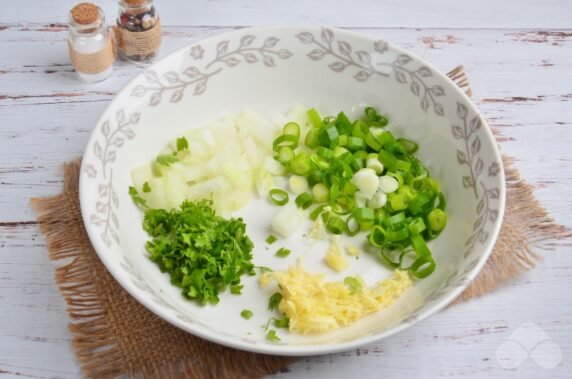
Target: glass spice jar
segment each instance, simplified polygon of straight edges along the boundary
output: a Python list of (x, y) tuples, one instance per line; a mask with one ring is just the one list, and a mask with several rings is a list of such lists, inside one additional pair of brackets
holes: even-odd
[(119, 15), (117, 21), (116, 35), (118, 44), (118, 55), (122, 59), (138, 63), (151, 63), (156, 56), (161, 43), (161, 33), (159, 16), (153, 4), (153, 0), (119, 0)]
[(71, 61), (77, 75), (82, 81), (90, 83), (105, 80), (112, 74), (115, 57), (115, 52), (112, 39), (112, 35), (109, 33), (105, 24), (105, 17), (103, 11), (97, 5), (90, 3), (80, 3), (73, 7), (69, 14), (68, 22), (70, 27), (69, 31), (68, 44)]

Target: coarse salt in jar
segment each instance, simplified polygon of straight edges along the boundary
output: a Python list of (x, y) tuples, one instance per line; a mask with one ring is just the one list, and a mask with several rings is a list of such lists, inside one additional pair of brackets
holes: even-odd
[(77, 75), (82, 81), (90, 83), (105, 80), (112, 74), (115, 57), (115, 51), (112, 36), (108, 31), (105, 24), (105, 17), (103, 11), (97, 6), (91, 3), (80, 3), (73, 7), (69, 15), (69, 21), (70, 28), (68, 42), (70, 58)]

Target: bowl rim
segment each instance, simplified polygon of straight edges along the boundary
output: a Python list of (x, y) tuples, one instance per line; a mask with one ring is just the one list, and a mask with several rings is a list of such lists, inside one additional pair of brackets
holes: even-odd
[[(499, 147), (487, 121), (470, 98), (446, 75), (429, 62), (410, 51), (384, 40), (390, 48), (401, 54), (406, 54), (429, 68), (435, 76), (448, 83), (465, 102), (470, 111), (480, 116), (489, 142), (493, 149), (495, 162), (499, 162), (499, 177), (500, 182), (499, 193), (498, 215), (478, 262), (470, 271), (461, 285), (456, 286), (432, 306), (421, 312), (413, 322), (403, 322), (379, 333), (358, 337), (349, 341), (319, 345), (253, 344), (241, 342), (238, 338), (229, 340), (218, 334), (195, 324), (186, 323), (164, 309), (159, 307), (132, 284), (120, 271), (115, 269), (108, 254), (102, 252), (108, 248), (99, 241), (95, 230), (88, 222), (88, 201), (85, 189), (87, 187), (86, 160), (82, 159), (79, 181), (79, 192), (80, 208), (86, 232), (95, 251), (106, 268), (120, 285), (125, 290), (141, 304), (154, 314), (176, 327), (201, 338), (226, 346), (256, 353), (289, 356), (303, 356), (343, 352), (361, 346), (374, 343), (396, 334), (417, 324), (440, 311), (452, 302), (473, 282), (484, 266), (492, 252), (500, 231), (505, 213), (506, 193), (506, 183), (505, 172)], [(196, 45), (208, 43), (226, 36), (230, 37), (247, 32), (254, 34), (259, 33), (293, 31), (319, 31), (325, 27), (339, 33), (356, 38), (374, 41), (375, 37), (351, 30), (321, 25), (272, 25), (240, 28), (235, 30), (214, 35), (183, 46), (164, 56), (138, 73), (121, 88), (99, 117), (88, 141), (82, 157), (86, 155), (87, 149), (95, 143), (97, 126), (101, 125), (108, 113), (132, 84), (143, 76), (145, 70), (152, 69), (174, 56), (178, 55)]]

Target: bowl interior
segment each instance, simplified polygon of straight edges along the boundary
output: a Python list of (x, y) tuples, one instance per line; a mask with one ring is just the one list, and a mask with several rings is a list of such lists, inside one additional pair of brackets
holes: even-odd
[[(152, 66), (126, 86), (103, 114), (90, 140), (84, 156), (80, 181), (80, 197), (83, 217), (93, 245), (104, 263), (117, 280), (146, 307), (173, 324), (199, 336), (237, 348), (267, 353), (288, 354), (314, 354), (343, 350), (384, 337), (413, 324), (443, 307), (455, 298), (477, 274), (489, 255), (500, 227), (504, 205), (504, 177), (496, 145), (486, 124), (471, 103), (452, 82), (429, 65), (411, 54), (384, 42), (341, 30), (318, 28), (279, 28), (246, 29), (212, 38), (174, 53)], [(299, 103), (316, 108), (323, 115), (335, 115), (341, 110), (356, 118), (368, 104), (390, 117), (390, 131), (420, 143), (419, 157), (441, 183), (448, 202), (448, 225), (440, 237), (429, 244), (438, 266), (429, 278), (419, 281), (393, 305), (346, 328), (319, 335), (300, 335), (281, 333), (281, 343), (268, 343), (262, 326), (272, 314), (265, 309), (273, 288), (259, 289), (256, 277), (243, 278), (245, 287), (241, 296), (223, 294), (219, 305), (201, 307), (183, 298), (180, 293), (147, 257), (144, 247), (147, 236), (140, 226), (143, 215), (133, 204), (127, 192), (132, 169), (151, 160), (172, 140), (187, 130), (215, 121), (227, 113), (235, 114), (249, 108), (270, 118), (277, 113), (285, 113)], [(302, 235), (304, 227), (293, 237), (275, 244), (269, 252), (264, 241), (269, 233), (269, 219), (278, 210), (263, 199), (254, 201), (238, 213), (246, 220), (249, 234), (255, 244), (254, 264), (280, 269), (296, 263), (301, 256), (308, 271), (327, 273), (327, 278), (338, 280), (348, 275), (360, 274), (371, 284), (390, 275), (372, 252), (363, 251), (346, 272), (335, 274), (322, 263), (327, 243), (309, 243)], [(285, 245), (294, 252), (286, 259), (274, 258), (273, 250)], [(240, 317), (241, 310), (247, 308), (255, 313), (248, 322)]]

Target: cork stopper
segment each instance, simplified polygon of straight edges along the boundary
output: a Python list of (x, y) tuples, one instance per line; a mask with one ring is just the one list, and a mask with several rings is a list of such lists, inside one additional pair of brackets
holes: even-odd
[(148, 0), (123, 0), (124, 3), (130, 6), (139, 6), (144, 5), (150, 1)]
[(99, 8), (95, 5), (91, 3), (86, 2), (78, 4), (71, 9), (71, 15), (75, 23), (82, 25), (88, 25), (97, 22), (100, 16), (100, 12)]

